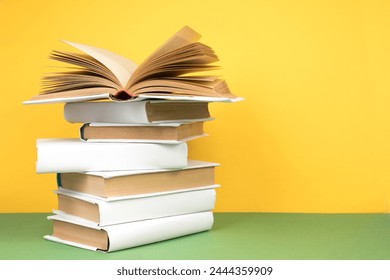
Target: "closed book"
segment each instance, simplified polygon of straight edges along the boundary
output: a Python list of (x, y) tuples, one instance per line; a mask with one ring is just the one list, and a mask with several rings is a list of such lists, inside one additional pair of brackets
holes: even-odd
[(203, 128), (203, 122), (192, 122), (188, 123), (166, 123), (149, 125), (129, 124), (107, 123), (87, 123), (81, 126), (80, 131), (80, 138), (85, 141), (92, 142), (138, 142), (161, 143), (175, 143), (192, 140), (206, 135)]
[(64, 111), (64, 116), (67, 121), (73, 123), (86, 123), (95, 122), (112, 123), (145, 124), (167, 122), (192, 122), (196, 120), (200, 121), (210, 119), (210, 114), (208, 108), (208, 102), (173, 101), (165, 100), (160, 101), (119, 102), (75, 102), (65, 104)]
[(179, 237), (209, 230), (212, 228), (214, 219), (212, 211), (201, 212), (140, 221), (118, 224), (107, 226), (98, 226), (86, 220), (78, 218), (73, 218), (61, 215), (48, 216), (48, 219), (53, 220), (53, 234), (44, 236), (45, 239), (69, 245), (91, 250), (98, 251), (110, 252), (143, 245)]
[(196, 189), (176, 191), (119, 197), (109, 199), (72, 192), (61, 189), (56, 191), (58, 198), (58, 209), (55, 213), (65, 214), (86, 219), (94, 223), (98, 226), (105, 226), (115, 224), (142, 220), (159, 218), (178, 215), (212, 210), (214, 207), (216, 196), (215, 188), (219, 185), (214, 185)]
[(37, 155), (36, 169), (37, 173), (55, 173), (76, 172), (97, 171), (130, 170), (172, 168), (182, 168), (187, 166), (187, 143), (171, 144), (139, 143), (91, 143), (85, 142), (79, 139), (37, 139)]
[(215, 167), (219, 164), (208, 162), (198, 161), (192, 160), (188, 160), (187, 166), (180, 169), (167, 169), (139, 170), (90, 172), (80, 173), (81, 172), (63, 173), (57, 175), (57, 181), (59, 186), (66, 189), (102, 197), (110, 197), (143, 194), (176, 190), (196, 188), (215, 184)]

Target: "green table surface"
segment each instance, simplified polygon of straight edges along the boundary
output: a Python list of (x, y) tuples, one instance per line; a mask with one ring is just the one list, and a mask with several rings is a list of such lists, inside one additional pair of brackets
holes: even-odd
[(361, 259), (368, 260), (390, 259), (390, 214), (307, 214), (273, 213), (215, 213), (215, 222), (212, 231), (196, 234), (116, 252), (108, 253), (95, 252), (44, 240), (43, 236), (52, 232), (52, 223), (46, 219), (47, 213), (27, 214), (0, 214), (0, 259), (25, 260), (35, 259), (46, 260), (50, 259), (61, 260), (103, 259), (110, 260), (132, 259), (145, 260), (151, 259), (156, 260), (182, 260), (238, 260), (242, 259), (291, 260), (340, 260), (344, 259), (357, 260)]

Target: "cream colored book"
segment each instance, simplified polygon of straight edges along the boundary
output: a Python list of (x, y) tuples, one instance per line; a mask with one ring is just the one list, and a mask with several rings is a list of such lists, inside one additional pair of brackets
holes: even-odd
[(139, 65), (119, 55), (103, 49), (73, 42), (63, 41), (82, 52), (80, 53), (54, 51), (50, 58), (65, 63), (75, 69), (49, 75), (43, 78), (44, 86), (42, 93), (25, 102), (26, 104), (41, 103), (85, 101), (89, 100), (108, 99), (120, 101), (136, 99), (152, 98), (169, 99), (186, 99), (194, 97), (199, 100), (216, 101), (228, 101), (235, 100), (236, 96), (230, 92), (229, 88), (225, 81), (215, 76), (201, 75), (199, 73), (216, 69), (214, 63), (218, 61), (218, 57), (210, 47), (197, 41), (202, 36), (186, 25), (163, 44)]
[(205, 212), (201, 212), (139, 221), (106, 226), (96, 226), (94, 223), (84, 219), (69, 217), (65, 215), (57, 215), (47, 217), (53, 221), (53, 234), (44, 236), (45, 239), (56, 242), (95, 251), (111, 252), (148, 244), (192, 234), (210, 230), (214, 221), (213, 214), (210, 210)]
[(61, 188), (56, 191), (58, 199), (58, 210), (53, 211), (58, 214), (65, 214), (86, 219), (97, 224), (95, 226), (104, 226), (128, 222), (172, 216), (213, 210), (215, 204), (216, 194), (215, 189), (219, 185), (211, 185), (193, 189), (182, 190), (127, 196), (108, 198), (93, 196), (82, 193), (69, 191)]
[(215, 168), (219, 164), (208, 162), (188, 160), (187, 166), (179, 169), (161, 169), (116, 171), (59, 173), (57, 177), (58, 186), (64, 189), (107, 198), (122, 196), (139, 195), (172, 191), (178, 191), (187, 189), (202, 188), (202, 187), (215, 184)]

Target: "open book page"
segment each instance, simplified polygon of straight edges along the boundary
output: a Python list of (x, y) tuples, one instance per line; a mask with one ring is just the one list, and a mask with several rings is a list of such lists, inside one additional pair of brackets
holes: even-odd
[(212, 63), (218, 61), (218, 57), (211, 48), (199, 42), (200, 35), (186, 25), (155, 51), (139, 66), (124, 57), (103, 49), (72, 42), (64, 41), (84, 53), (78, 54), (66, 52), (53, 52), (52, 59), (70, 64), (69, 71), (54, 74), (43, 78), (44, 85), (43, 92), (24, 103), (29, 104), (84, 101), (90, 100), (109, 99), (117, 101), (126, 101), (151, 98), (185, 100), (189, 97), (194, 101), (198, 96), (202, 102), (205, 98), (209, 101), (229, 101), (237, 98), (230, 91), (226, 83), (214, 76), (201, 75), (200, 73), (219, 68)]
[(66, 43), (78, 49), (94, 58), (107, 67), (115, 76), (123, 87), (124, 87), (137, 67), (138, 65), (128, 59), (117, 54), (111, 52), (107, 50), (95, 47), (68, 41), (63, 41)]
[[(73, 96), (79, 94), (71, 91), (83, 90), (84, 92), (91, 88), (96, 89), (95, 93), (99, 92), (99, 87), (111, 90), (109, 91), (114, 93), (118, 91), (122, 88), (116, 78), (107, 68), (107, 73), (98, 74), (103, 71), (101, 69), (90, 66), (88, 71), (78, 70), (80, 71), (73, 71), (69, 73), (58, 74), (44, 77), (42, 81), (43, 89), (43, 94), (50, 94), (61, 93), (72, 94)], [(52, 99), (54, 95), (50, 95)]]
[(191, 43), (197, 42), (201, 37), (201, 35), (196, 32), (188, 26), (185, 26), (175, 34), (163, 44), (148, 57), (145, 61), (146, 62), (162, 55), (171, 51), (182, 47)]
[[(179, 75), (187, 72), (200, 71), (204, 70), (205, 64), (217, 61), (218, 60), (211, 49), (211, 48), (201, 44), (194, 44), (200, 39), (201, 35), (196, 32), (189, 27), (185, 26), (175, 34), (149, 56), (139, 65), (134, 74), (128, 82), (125, 88), (129, 88), (134, 84), (151, 76), (155, 76), (161, 73), (165, 73), (166, 76)], [(197, 62), (199, 70), (196, 69), (190, 70), (197, 65), (188, 65), (187, 69), (179, 69), (176, 65), (184, 63), (188, 61), (193, 62)], [(204, 60), (206, 54), (213, 58), (211, 59)], [(207, 66), (207, 70), (211, 70)]]
[(211, 96), (231, 98), (235, 98), (234, 94), (231, 94), (225, 82), (222, 80), (217, 79), (213, 81), (198, 81), (194, 82), (193, 80), (180, 80), (178, 81), (173, 79), (169, 80), (162, 80), (155, 79), (153, 80), (147, 80), (138, 83), (132, 87), (130, 89), (133, 94), (139, 95), (145, 93), (155, 92), (170, 94), (174, 93), (177, 94), (187, 95), (206, 96)]
[(145, 93), (176, 94), (223, 97), (232, 98), (236, 97), (230, 91), (226, 83), (223, 81), (210, 76), (191, 76), (187, 78), (185, 74), (196, 72), (213, 70), (219, 67), (209, 64), (218, 61), (218, 58), (210, 47), (196, 42), (201, 36), (188, 27), (184, 27), (151, 55), (137, 69), (129, 81), (126, 87), (126, 91), (135, 96)]

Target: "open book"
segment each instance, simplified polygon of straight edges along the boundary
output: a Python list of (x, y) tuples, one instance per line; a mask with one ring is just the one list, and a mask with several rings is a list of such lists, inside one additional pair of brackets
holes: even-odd
[(130, 60), (106, 50), (94, 47), (66, 41), (65, 42), (83, 53), (77, 53), (53, 51), (50, 58), (71, 65), (69, 71), (54, 73), (43, 78), (43, 89), (42, 93), (25, 102), (26, 104), (39, 103), (68, 102), (108, 99), (120, 101), (138, 99), (177, 99), (184, 100), (196, 97), (196, 100), (213, 101), (230, 101), (236, 98), (230, 91), (225, 81), (214, 76), (200, 75), (199, 72), (213, 70), (217, 68), (213, 63), (219, 60), (211, 48), (199, 42), (200, 35), (190, 28), (185, 26), (149, 56), (138, 66)]

